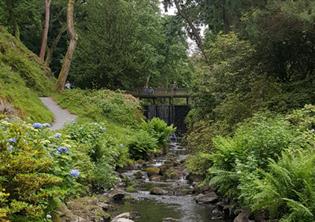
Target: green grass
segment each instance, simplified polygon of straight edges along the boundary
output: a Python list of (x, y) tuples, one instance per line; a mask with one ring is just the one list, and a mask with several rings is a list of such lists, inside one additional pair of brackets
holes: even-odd
[(135, 126), (139, 124), (142, 120), (143, 116), (140, 105), (138, 100), (131, 96), (120, 92), (116, 92), (108, 90), (82, 90), (77, 89), (73, 90), (65, 90), (64, 92), (54, 95), (54, 97), (61, 107), (68, 109), (71, 112), (79, 116), (79, 120), (110, 122), (114, 124), (125, 126)]
[(122, 143), (128, 143), (136, 132), (143, 120), (143, 115), (141, 111), (139, 101), (132, 96), (118, 92), (107, 90), (86, 90), (74, 89), (72, 90), (66, 90), (62, 93), (54, 94), (54, 98), (61, 107), (67, 109), (72, 113), (78, 116), (78, 123), (95, 122), (100, 122), (105, 123), (108, 133)]
[(47, 96), (52, 93), (55, 80), (51, 75), (50, 70), (40, 62), (38, 57), (24, 46), (23, 44), (8, 33), (4, 28), (0, 27), (0, 99), (12, 104), (17, 111), (19, 116), (24, 119), (31, 121), (50, 122), (53, 120), (53, 116), (37, 97), (39, 96)]

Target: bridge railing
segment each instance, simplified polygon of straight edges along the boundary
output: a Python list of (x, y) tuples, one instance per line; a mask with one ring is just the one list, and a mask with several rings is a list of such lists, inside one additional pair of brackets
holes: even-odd
[(130, 93), (137, 97), (178, 97), (188, 97), (190, 96), (190, 92), (188, 89), (184, 88), (139, 88)]

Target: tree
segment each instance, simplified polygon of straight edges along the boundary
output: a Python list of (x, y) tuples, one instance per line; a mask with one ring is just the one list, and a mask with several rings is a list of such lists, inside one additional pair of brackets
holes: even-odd
[(43, 32), (42, 37), (42, 39), (40, 53), (39, 55), (41, 60), (44, 61), (46, 53), (47, 44), (48, 36), (49, 27), (50, 19), (50, 12), (51, 0), (45, 0), (45, 19)]
[(38, 48), (41, 28), (41, 13), (42, 1), (34, 0), (0, 0), (0, 23), (5, 26), (6, 26), (9, 32), (16, 37), (22, 40), (28, 47), (37, 52)]
[[(207, 56), (204, 51), (202, 36), (201, 35), (200, 30), (198, 27), (198, 25), (194, 19), (194, 13), (191, 12), (193, 11), (189, 11), (189, 6), (190, 1), (176, 0), (164, 0), (165, 9), (167, 10), (168, 7), (173, 5), (176, 7), (178, 15), (183, 18), (186, 24), (187, 24), (186, 29), (189, 36), (190, 37), (195, 41), (198, 47), (206, 61), (208, 60)], [(193, 5), (195, 5), (194, 2)]]
[(74, 22), (74, 8), (75, 0), (68, 0), (67, 11), (67, 27), (69, 38), (69, 45), (63, 63), (62, 68), (59, 74), (59, 76), (57, 82), (57, 90), (64, 90), (64, 86), (68, 76), (74, 52), (77, 44), (78, 36), (76, 32), (75, 33)]
[(71, 81), (77, 86), (83, 88), (91, 88), (132, 89), (136, 87), (144, 87), (149, 79), (150, 86), (166, 86), (171, 82), (181, 79), (177, 82), (181, 85), (187, 84), (191, 71), (186, 52), (188, 46), (185, 40), (181, 22), (176, 18), (161, 17), (157, 1), (139, 0), (119, 0), (115, 1), (107, 0), (90, 0), (84, 7), (86, 16), (81, 21), (78, 27), (80, 38), (73, 62), (74, 66), (70, 74)]

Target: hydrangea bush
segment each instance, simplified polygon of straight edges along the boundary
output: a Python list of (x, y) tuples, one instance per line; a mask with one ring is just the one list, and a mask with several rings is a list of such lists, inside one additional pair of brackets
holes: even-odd
[(84, 185), (88, 183), (90, 170), (94, 166), (90, 162), (88, 157), (83, 154), (76, 151), (76, 144), (65, 136), (60, 134), (56, 134), (48, 128), (48, 125), (38, 123), (28, 124), (18, 120), (14, 121), (3, 119), (0, 122), (0, 216), (1, 220), (12, 220), (17, 221), (22, 218), (25, 221), (42, 221), (53, 209), (58, 201), (60, 201), (67, 197), (78, 194), (86, 189)]
[[(80, 144), (80, 152), (84, 153), (89, 157), (91, 161), (95, 166), (91, 183), (93, 187), (93, 191), (102, 191), (113, 186), (117, 179), (115, 171), (116, 167), (122, 167), (128, 164), (129, 160), (128, 147), (123, 144), (119, 139), (118, 132), (113, 130), (108, 130), (105, 123), (82, 123), (78, 124), (73, 124), (68, 126), (64, 131), (68, 134), (70, 139)], [(65, 150), (61, 149), (59, 150), (65, 153)]]

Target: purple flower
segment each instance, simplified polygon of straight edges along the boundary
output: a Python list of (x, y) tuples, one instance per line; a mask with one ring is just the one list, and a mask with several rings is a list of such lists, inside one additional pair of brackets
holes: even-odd
[(16, 143), (17, 141), (17, 139), (15, 138), (12, 138), (8, 139), (8, 142), (11, 143)]
[(54, 136), (54, 138), (58, 138), (56, 139), (61, 138), (62, 134), (60, 133), (56, 133)]
[(70, 176), (75, 177), (79, 177), (80, 175), (80, 171), (76, 169), (72, 169), (70, 172)]
[(67, 147), (63, 147), (61, 146), (57, 148), (57, 151), (59, 154), (68, 153), (68, 151), (69, 151)]
[(34, 123), (32, 126), (34, 127), (32, 128), (39, 129), (43, 128), (43, 125), (40, 123)]

